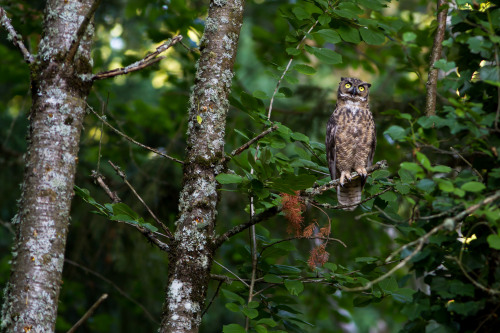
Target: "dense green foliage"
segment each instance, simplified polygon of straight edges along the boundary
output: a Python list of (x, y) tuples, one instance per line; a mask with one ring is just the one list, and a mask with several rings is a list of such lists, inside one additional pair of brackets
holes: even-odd
[[(251, 244), (246, 231), (220, 246), (212, 273), (227, 276), (233, 283), (211, 282), (202, 332), (244, 332), (246, 317), (251, 331), (327, 332), (379, 330), (413, 332), (499, 331), (500, 324), (495, 314), (500, 307), (500, 211), (495, 201), (455, 220), (451, 219), (500, 190), (499, 136), (500, 44), (500, 8), (492, 2), (459, 0), (451, 2), (442, 60), (435, 65), (440, 71), (436, 116), (427, 117), (423, 112), (428, 64), (435, 26), (436, 6), (425, 1), (390, 2), (383, 0), (317, 1), (247, 1), (233, 85), (226, 137), (226, 152), (229, 153), (274, 124), (279, 128), (228, 162), (228, 170), (217, 178), (222, 185), (217, 230), (219, 234), (249, 219), (250, 196), (254, 197), (256, 214), (282, 203), (280, 193), (290, 193), (328, 182), (324, 142), (326, 122), (335, 103), (337, 86), (341, 76), (357, 77), (372, 83), (371, 104), (377, 126), (378, 144), (374, 161), (387, 160), (390, 169), (376, 171), (369, 179), (363, 196), (379, 195), (352, 212), (323, 208), (337, 203), (333, 189), (303, 207), (303, 227), (330, 228), (330, 236), (341, 241), (298, 238), (280, 242), (297, 234), (287, 234), (288, 222), (281, 214), (257, 225), (258, 278), (252, 303), (248, 301), (248, 287), (234, 276), (248, 283), (252, 273)], [(103, 125), (93, 114), (88, 114), (82, 140), (76, 190), (67, 253), (57, 331), (68, 330), (103, 292), (111, 294), (82, 329), (91, 332), (146, 332), (157, 328), (167, 277), (167, 257), (132, 228), (115, 220), (138, 223), (156, 231), (153, 220), (108, 164), (108, 159), (122, 168), (137, 191), (162, 221), (174, 227), (183, 168), (132, 144)], [(181, 33), (185, 43), (167, 51), (167, 58), (154, 68), (94, 84), (88, 103), (93, 109), (106, 115), (108, 121), (132, 138), (182, 160), (184, 155), (187, 105), (207, 9), (207, 1), (104, 1), (97, 13), (94, 58), (95, 73), (136, 62), (166, 39)], [(21, 57), (2, 32), (0, 47), (0, 130), (1, 236), (0, 278), (2, 289), (9, 275), (10, 220), (15, 213), (23, 167), (22, 158), (29, 105), (29, 73)], [(43, 15), (38, 1), (4, 1), (14, 25), (35, 54)], [(91, 177), (93, 169), (105, 175), (112, 190), (116, 190), (124, 203), (114, 205)], [(328, 262), (312, 270), (308, 261), (322, 243), (329, 254)], [(407, 265), (363, 291), (346, 291), (365, 286), (407, 258)], [(279, 85), (268, 120), (271, 98), (278, 81)]]

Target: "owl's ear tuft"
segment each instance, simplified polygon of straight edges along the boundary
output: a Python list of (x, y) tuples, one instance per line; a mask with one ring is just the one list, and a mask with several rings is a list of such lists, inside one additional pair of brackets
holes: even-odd
[(347, 79), (345, 77), (341, 77), (341, 81), (343, 81)]
[(371, 85), (370, 83), (366, 83), (366, 84), (370, 89)]

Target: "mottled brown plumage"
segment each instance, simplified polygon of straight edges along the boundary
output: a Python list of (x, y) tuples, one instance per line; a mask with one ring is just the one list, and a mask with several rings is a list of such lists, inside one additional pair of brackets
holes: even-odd
[[(366, 167), (372, 165), (376, 144), (375, 122), (369, 108), (369, 90), (370, 84), (354, 78), (342, 78), (339, 85), (337, 105), (327, 124), (326, 143), (326, 150), (331, 178), (340, 177), (341, 186), (337, 186), (337, 194), (339, 205), (353, 205), (344, 209), (353, 211), (361, 200), (361, 193), (367, 177)], [(351, 181), (351, 174), (355, 170), (362, 177)]]

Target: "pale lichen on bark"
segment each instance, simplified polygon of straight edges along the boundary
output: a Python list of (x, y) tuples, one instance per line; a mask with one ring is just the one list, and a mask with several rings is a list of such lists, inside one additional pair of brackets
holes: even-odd
[(2, 311), (0, 332), (54, 332), (66, 240), (80, 135), (85, 109), (85, 101), (91, 86), (90, 81), (85, 82), (81, 77), (91, 73), (92, 65), (90, 56), (93, 28), (89, 26), (80, 44), (79, 51), (68, 67), (64, 65), (64, 58), (80, 25), (92, 4), (91, 0), (77, 1), (66, 1), (49, 0), (46, 5), (42, 40), (39, 46), (39, 53), (31, 65), (32, 77), (32, 101), (24, 177), (18, 214), (12, 221), (16, 228), (13, 248), (10, 280), (5, 290), (5, 297)]
[(169, 279), (159, 332), (198, 332), (201, 321), (201, 311), (203, 307), (210, 275), (210, 269), (215, 249), (213, 241), (218, 198), (216, 176), (223, 170), (224, 140), (227, 113), (229, 105), (228, 101), (233, 75), (233, 66), (236, 55), (239, 35), (242, 22), (244, 1), (236, 0), (213, 0), (211, 3), (203, 37), (200, 43), (201, 55), (197, 67), (195, 85), (190, 98), (187, 151), (184, 167), (183, 187), (179, 201), (179, 217), (176, 223), (175, 242), (170, 256)]

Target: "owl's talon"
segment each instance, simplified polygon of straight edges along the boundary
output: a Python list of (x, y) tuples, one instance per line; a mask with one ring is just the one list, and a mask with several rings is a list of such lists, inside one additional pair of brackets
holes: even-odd
[(363, 167), (359, 168), (357, 168), (356, 171), (362, 178), (366, 178), (367, 176), (367, 170)]
[(340, 178), (339, 182), (340, 180), (340, 185), (343, 187), (345, 183), (345, 179), (348, 179), (346, 180), (350, 181), (352, 177), (351, 176), (349, 172), (347, 171), (342, 171), (341, 174)]

